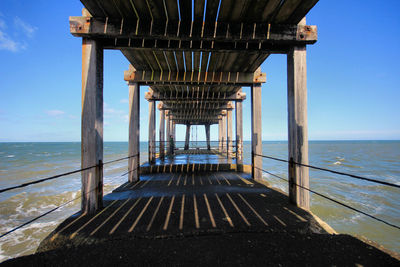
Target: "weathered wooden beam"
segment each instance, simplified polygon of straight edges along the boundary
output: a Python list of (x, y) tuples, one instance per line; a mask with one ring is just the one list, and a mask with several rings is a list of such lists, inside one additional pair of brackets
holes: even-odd
[(208, 85), (215, 84), (222, 84), (245, 85), (250, 85), (254, 83), (266, 83), (266, 74), (259, 72), (250, 73), (238, 72), (205, 72), (193, 71), (189, 72), (151, 71), (136, 71), (131, 69), (124, 72), (124, 79), (127, 81), (142, 83), (148, 85), (155, 85), (159, 84), (172, 85), (178, 85), (193, 84), (197, 85), (202, 84)]
[(222, 153), (227, 153), (227, 112), (224, 110), (221, 115), (222, 115), (222, 140), (221, 138), (222, 146)]
[(148, 147), (148, 153), (149, 163), (151, 163), (151, 164), (155, 162), (155, 139), (156, 135), (155, 130), (155, 101), (149, 101), (149, 128)]
[(243, 171), (243, 120), (242, 105), (243, 107), (242, 101), (237, 101), (235, 102), (236, 108), (235, 106), (236, 115), (235, 113), (236, 121), (236, 163), (238, 173)]
[[(256, 43), (260, 42), (267, 43), (299, 44), (303, 45), (317, 42), (317, 27), (306, 25), (291, 25), (260, 23), (239, 23), (217, 22), (204, 24), (202, 21), (191, 23), (189, 28), (184, 26), (185, 22), (177, 21), (137, 21), (131, 22), (123, 19), (117, 20), (109, 18), (97, 18), (80, 16), (82, 17), (70, 17), (70, 30), (73, 35), (78, 37), (105, 38), (125, 38), (136, 39), (141, 41), (145, 39), (188, 41), (209, 41), (252, 42)], [(207, 31), (193, 31), (197, 22), (202, 29), (207, 28)]]
[(170, 116), (169, 111), (165, 111), (166, 128), (166, 137), (167, 143), (166, 141), (167, 145), (167, 154), (170, 154), (170, 142), (171, 134), (171, 130), (170, 125), (171, 127), (170, 120)]
[(186, 125), (187, 123), (191, 123), (191, 125), (196, 125), (200, 126), (210, 124), (210, 125), (217, 124), (218, 124), (218, 121), (203, 121), (199, 122), (193, 121), (195, 122), (187, 121), (175, 121), (176, 124), (182, 125)]
[(129, 170), (128, 178), (131, 183), (135, 182), (139, 180), (140, 168), (140, 106), (140, 87), (138, 83), (134, 83), (130, 82), (129, 85), (129, 151), (128, 153), (130, 157), (128, 161), (128, 172)]
[(251, 126), (252, 130), (251, 143), (252, 141), (252, 178), (256, 180), (262, 179), (262, 157), (256, 155), (262, 155), (262, 121), (261, 114), (262, 116), (261, 103), (262, 103), (261, 84), (254, 84), (251, 88), (251, 112), (252, 122)]
[(145, 98), (149, 101), (156, 101), (171, 102), (176, 101), (181, 103), (186, 102), (200, 101), (215, 102), (241, 101), (246, 98), (246, 94), (241, 92), (239, 93), (235, 93), (230, 95), (222, 94), (216, 94), (209, 96), (202, 96), (197, 94), (197, 91), (195, 94), (184, 92), (180, 92), (162, 93), (151, 91), (153, 92), (145, 92)]
[(188, 122), (188, 124), (186, 124), (186, 130), (185, 143), (184, 150), (188, 150), (189, 148), (190, 134), (190, 130), (191, 126)]
[(165, 144), (165, 111), (163, 108), (162, 110), (163, 104), (161, 101), (158, 105), (158, 109), (160, 110), (159, 135), (159, 156), (161, 160), (163, 160), (165, 156), (164, 150)]
[[(291, 49), (287, 56), (287, 74), (288, 96), (288, 140), (289, 164), (289, 200), (296, 205), (305, 209), (309, 209), (309, 191), (303, 188), (309, 188), (309, 172), (308, 168), (293, 163), (292, 161), (303, 164), (308, 164), (308, 133), (307, 110), (307, 78), (306, 55), (306, 46), (298, 46)], [(302, 188), (296, 185), (304, 187)]]
[(132, 49), (140, 51), (159, 51), (192, 52), (218, 52), (222, 53), (233, 52), (254, 52), (268, 54), (286, 54), (293, 45), (289, 42), (280, 42), (274, 43), (261, 41), (257, 42), (244, 42), (210, 41), (189, 41), (167, 40), (160, 40), (144, 39), (142, 40), (126, 38), (102, 38), (101, 41), (105, 49), (116, 50), (121, 50), (128, 51)]
[(218, 119), (218, 141), (219, 153), (222, 153), (222, 139), (223, 135), (222, 130), (223, 130), (222, 121), (222, 116), (219, 116)]
[(207, 145), (207, 149), (209, 150), (211, 149), (210, 140), (210, 124), (205, 124), (206, 141)]
[[(197, 107), (196, 110), (203, 110), (205, 111), (210, 110), (214, 110), (218, 111), (219, 110), (223, 110), (228, 108), (228, 104), (223, 103), (219, 102), (215, 103), (209, 102), (207, 100), (203, 100), (204, 103), (203, 104), (201, 107)], [(161, 106), (161, 110), (169, 110), (172, 112), (178, 111), (185, 110), (189, 107), (189, 108), (192, 106), (188, 106), (188, 103), (184, 102), (183, 103), (175, 104), (164, 103), (162, 107)]]
[(232, 109), (227, 109), (227, 114), (226, 118), (227, 124), (227, 144), (226, 142), (227, 148), (227, 158), (229, 159), (231, 158), (232, 150), (232, 114)]
[(82, 186), (81, 209), (83, 213), (87, 213), (91, 214), (102, 208), (103, 202), (103, 171), (102, 167), (103, 153), (103, 49), (97, 41), (85, 38), (83, 38), (82, 43), (82, 103), (81, 136), (81, 167), (85, 168), (97, 166), (81, 172)]

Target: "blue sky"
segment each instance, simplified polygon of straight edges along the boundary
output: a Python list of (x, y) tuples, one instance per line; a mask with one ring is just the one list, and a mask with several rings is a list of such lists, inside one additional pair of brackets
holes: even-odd
[[(318, 43), (307, 48), (309, 140), (400, 139), (400, 114), (399, 110), (400, 90), (400, 17), (397, 13), (400, 7), (400, 0), (386, 1), (333, 1), (321, 0), (307, 16), (307, 25), (318, 25)], [(0, 141), (80, 141), (81, 83), (81, 40), (72, 36), (69, 32), (68, 16), (81, 16), (82, 5), (78, 0), (60, 1), (34, 0), (1, 0), (0, 8)], [(128, 136), (127, 110), (128, 87), (123, 80), (123, 71), (128, 68), (128, 62), (119, 51), (105, 51), (104, 72), (104, 90), (105, 112), (104, 141), (126, 141)], [(271, 55), (262, 66), (262, 71), (267, 73), (267, 83), (262, 87), (263, 107), (262, 119), (263, 140), (287, 140), (286, 55)], [(141, 87), (141, 140), (148, 140), (148, 103), (142, 98), (147, 88)], [(244, 104), (244, 140), (250, 139), (250, 88), (243, 88), (248, 97)], [(184, 140), (184, 127), (177, 126), (177, 140)], [(204, 127), (198, 127), (198, 140), (204, 139)], [(212, 139), (217, 141), (217, 127), (213, 126), (211, 131)]]

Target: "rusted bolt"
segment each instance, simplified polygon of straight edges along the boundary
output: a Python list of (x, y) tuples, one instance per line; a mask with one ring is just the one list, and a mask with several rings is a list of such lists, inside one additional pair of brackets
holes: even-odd
[(82, 26), (78, 26), (78, 30), (82, 30)]
[(306, 26), (305, 29), (307, 31), (311, 31), (311, 28), (308, 26)]

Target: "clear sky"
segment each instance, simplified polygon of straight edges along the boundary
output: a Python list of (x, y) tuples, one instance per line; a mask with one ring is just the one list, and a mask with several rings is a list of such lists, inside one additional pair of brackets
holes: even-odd
[[(318, 25), (318, 43), (307, 47), (309, 140), (378, 139), (400, 139), (400, 51), (400, 1), (320, 0), (307, 16), (307, 25)], [(37, 0), (0, 0), (0, 141), (80, 141), (81, 85), (81, 40), (72, 36), (69, 32), (68, 16), (81, 16), (82, 4), (77, 0), (59, 1)], [(104, 68), (104, 118), (104, 141), (126, 141), (128, 137), (128, 88), (123, 79), (123, 71), (128, 68), (128, 62), (119, 51), (105, 51)], [(286, 55), (272, 55), (262, 65), (262, 71), (267, 73), (267, 82), (262, 88), (262, 120), (263, 140), (287, 140)], [(147, 88), (141, 87), (141, 140), (148, 140), (148, 105), (143, 96)], [(244, 104), (244, 140), (250, 140), (250, 88), (243, 88), (248, 97)], [(184, 127), (177, 126), (177, 140), (184, 140)], [(204, 127), (198, 127), (198, 140), (204, 140)], [(213, 126), (211, 132), (212, 140), (217, 140), (217, 127)]]

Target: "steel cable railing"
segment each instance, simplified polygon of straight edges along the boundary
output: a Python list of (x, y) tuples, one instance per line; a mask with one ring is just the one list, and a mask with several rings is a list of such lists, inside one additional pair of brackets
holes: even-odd
[(29, 182), (14, 186), (6, 188), (0, 189), (0, 193), (6, 192), (14, 189), (21, 188), (31, 185), (36, 184), (55, 179), (84, 171), (97, 167), (113, 163), (131, 158), (139, 156), (139, 154), (134, 154), (136, 155), (129, 156), (122, 158), (110, 161), (103, 163), (100, 161), (98, 164), (84, 168), (64, 173), (44, 178)]
[[(396, 225), (377, 217), (372, 215), (353, 207), (332, 198), (324, 195), (320, 193), (305, 187), (294, 182), (293, 184), (299, 187), (317, 195), (333, 202), (340, 205), (371, 218), (390, 226), (396, 228), (400, 230), (400, 226)], [(265, 170), (257, 167), (255, 167), (255, 168), (264, 172), (272, 176), (285, 181), (290, 182), (288, 180), (284, 178)]]
[(352, 174), (337, 171), (320, 167), (315, 166), (306, 164), (299, 163), (292, 160), (286, 160), (269, 156), (256, 154), (254, 153), (255, 156), (257, 156), (270, 159), (287, 163), (290, 163), (305, 167), (306, 167), (318, 170), (325, 171), (340, 175), (347, 176), (351, 177), (356, 179), (363, 180), (380, 184), (393, 187), (400, 188), (400, 185), (395, 184), (388, 182), (370, 178), (368, 178)]
[[(60, 208), (65, 206), (81, 198), (82, 197), (82, 193), (81, 195), (60, 205), (36, 217), (4, 233), (0, 235), (0, 238), (2, 238), (22, 228), (27, 225), (28, 225), (45, 216), (59, 209)], [(122, 177), (138, 169), (139, 168), (134, 168), (136, 169), (127, 172), (121, 175), (120, 177)], [(90, 193), (98, 189), (97, 187), (86, 193), (86, 194)], [(104, 163), (102, 164), (108, 164), (112, 163), (111, 160), (110, 162)], [(123, 159), (119, 159), (118, 161), (121, 160)]]

